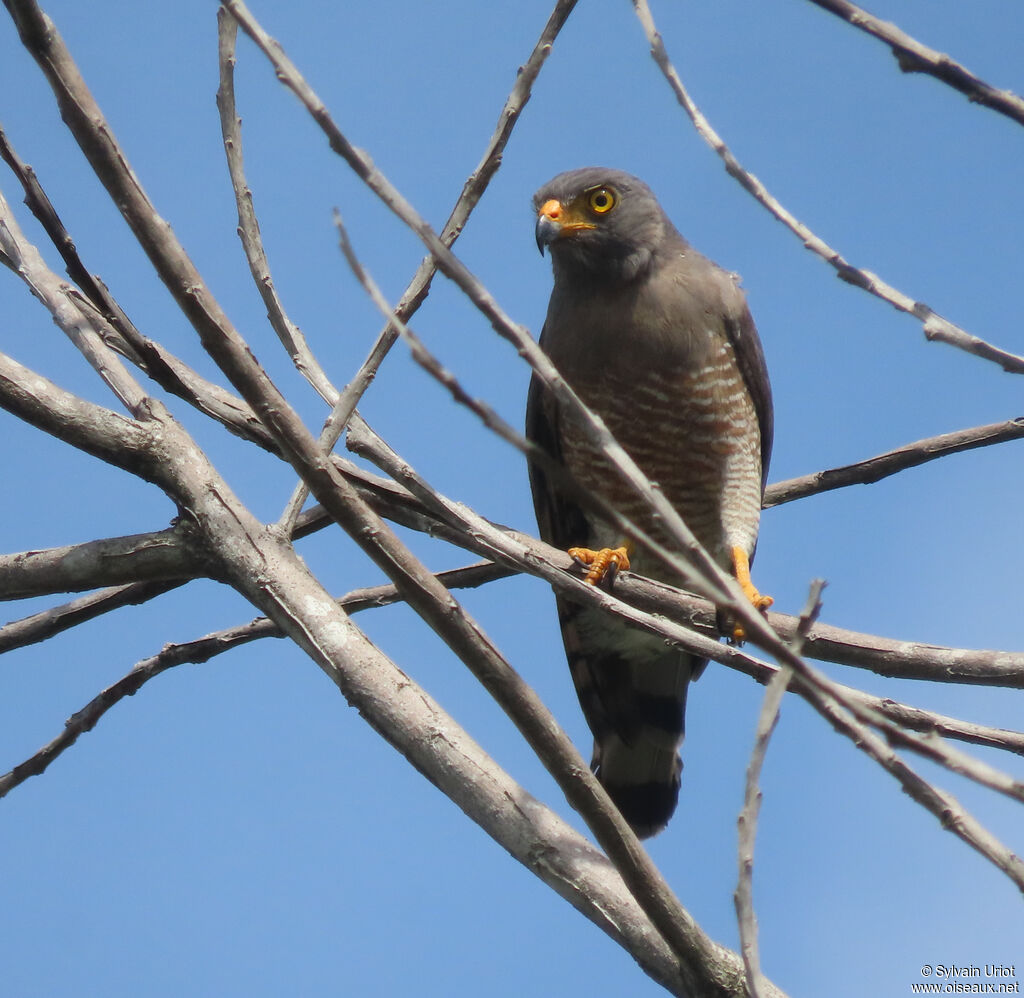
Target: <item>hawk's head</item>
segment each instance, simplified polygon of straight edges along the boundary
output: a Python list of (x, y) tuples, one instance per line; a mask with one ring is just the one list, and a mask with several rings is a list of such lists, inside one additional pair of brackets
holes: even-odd
[(632, 175), (608, 168), (588, 167), (559, 174), (536, 193), (532, 202), (537, 213), (536, 236), (540, 251), (550, 247), (556, 272), (563, 271), (575, 277), (617, 282), (630, 281), (649, 271), (653, 261), (666, 242), (681, 240), (647, 185)]

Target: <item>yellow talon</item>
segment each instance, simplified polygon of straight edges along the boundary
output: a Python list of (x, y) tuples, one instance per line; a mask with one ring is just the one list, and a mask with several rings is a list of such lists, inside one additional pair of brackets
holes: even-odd
[[(745, 551), (740, 546), (733, 546), (731, 550), (731, 557), (734, 575), (745, 595), (755, 609), (759, 612), (764, 612), (775, 602), (772, 597), (761, 594), (751, 581), (749, 559)], [(732, 638), (737, 642), (743, 641), (745, 637), (745, 632), (740, 624), (734, 624)]]
[(630, 566), (627, 547), (625, 545), (615, 549), (605, 548), (596, 551), (588, 548), (577, 547), (569, 549), (567, 553), (576, 560), (590, 567), (584, 581), (590, 585), (597, 586), (611, 573), (621, 570), (629, 570)]

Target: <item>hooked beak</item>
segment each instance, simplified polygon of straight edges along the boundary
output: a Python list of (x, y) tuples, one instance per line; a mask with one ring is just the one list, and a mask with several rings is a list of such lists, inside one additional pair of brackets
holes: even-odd
[(555, 199), (550, 199), (539, 208), (535, 232), (536, 240), (539, 251), (543, 256), (545, 248), (556, 240), (578, 231), (596, 228), (594, 224), (583, 221), (572, 214), (562, 203)]

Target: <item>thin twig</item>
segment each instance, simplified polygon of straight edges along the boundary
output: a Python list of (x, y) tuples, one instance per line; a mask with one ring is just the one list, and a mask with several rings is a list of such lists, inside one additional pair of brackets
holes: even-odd
[(18, 620), (12, 621), (0, 627), (0, 654), (43, 641), (104, 614), (129, 605), (140, 605), (183, 585), (185, 581), (132, 583), (104, 589)]
[(744, 169), (690, 97), (668, 55), (661, 37), (657, 30), (646, 0), (633, 0), (633, 5), (649, 42), (653, 58), (667, 79), (680, 104), (692, 121), (698, 133), (722, 159), (728, 173), (777, 219), (798, 236), (805, 246), (834, 268), (841, 279), (865, 290), (888, 303), (898, 310), (914, 316), (921, 322), (927, 339), (941, 341), (1000, 365), (1006, 372), (1024, 374), (1024, 357), (1007, 352), (977, 337), (939, 315), (923, 302), (916, 301), (893, 287), (871, 272), (854, 266), (791, 214), (754, 175)]
[(945, 54), (925, 46), (891, 23), (882, 20), (847, 0), (809, 0), (814, 4), (841, 18), (854, 27), (880, 40), (889, 46), (902, 71), (908, 73), (923, 73), (934, 77), (962, 93), (973, 103), (981, 104), (1005, 115), (1020, 124), (1024, 125), (1024, 99), (1010, 91), (993, 87)]
[[(734, 898), (749, 998), (763, 998), (765, 980), (761, 971), (757, 937), (757, 920), (753, 902), (753, 863), (757, 826), (762, 796), (759, 786), (761, 772), (771, 736), (778, 722), (781, 702), (795, 671), (790, 665), (780, 667), (767, 686), (755, 730), (755, 739), (746, 773), (744, 803), (737, 820), (739, 876)], [(795, 634), (790, 643), (796, 655), (801, 653), (803, 640), (821, 610), (820, 597), (825, 583), (821, 580), (813, 580), (807, 603), (800, 616)]]
[[(299, 327), (291, 321), (273, 283), (250, 188), (245, 177), (242, 143), (241, 120), (237, 113), (234, 86), (234, 75), (237, 21), (222, 5), (218, 10), (218, 51), (220, 82), (216, 97), (225, 151), (238, 214), (238, 232), (253, 280), (263, 300), (271, 326), (288, 352), (294, 365), (330, 407), (337, 405), (339, 394), (310, 349)], [(285, 533), (290, 535), (309, 493), (306, 484), (300, 479), (277, 525)], [(334, 442), (321, 435), (321, 444), (326, 452), (333, 449)]]
[[(214, 657), (261, 638), (282, 638), (283, 631), (265, 616), (247, 623), (213, 632), (201, 638), (181, 643), (169, 643), (157, 654), (140, 662), (122, 678), (102, 691), (68, 719), (62, 732), (44, 747), (0, 778), (0, 798), (31, 777), (40, 775), (83, 734), (91, 730), (108, 711), (125, 697), (132, 696), (147, 682), (171, 668), (185, 664), (201, 664)], [(510, 574), (508, 570), (489, 562), (485, 562), (438, 574), (438, 579), (448, 588), (475, 587)], [(337, 601), (348, 614), (371, 608), (386, 606), (402, 600), (394, 584), (352, 590)]]
[(238, 232), (253, 280), (263, 300), (271, 326), (288, 352), (294, 365), (328, 405), (334, 405), (338, 397), (338, 392), (311, 351), (300, 329), (289, 318), (274, 285), (254, 206), (252, 192), (247, 183), (243, 159), (241, 121), (236, 110), (234, 86), (235, 45), (238, 23), (224, 7), (218, 9), (218, 53), (220, 80), (216, 98), (227, 161), (238, 214)]
[(815, 676), (815, 682), (807, 687), (807, 701), (842, 734), (895, 778), (907, 794), (937, 818), (944, 829), (954, 834), (1003, 872), (1020, 889), (1024, 893), (1024, 862), (987, 830), (949, 793), (925, 780), (892, 750), (883, 738), (871, 731), (868, 725), (855, 716), (859, 711), (852, 701), (845, 705), (833, 695), (826, 683), (818, 683)]
[(82, 354), (132, 416), (142, 415), (147, 396), (116, 355), (99, 334), (93, 320), (96, 311), (83, 308), (85, 300), (78, 291), (49, 269), (36, 247), (26, 239), (5, 198), (0, 192), (0, 257), (24, 282), (32, 293), (50, 312), (55, 322)]
[(827, 491), (859, 484), (871, 484), (904, 470), (915, 467), (948, 455), (1018, 439), (1024, 437), (1024, 416), (1004, 421), (925, 438), (862, 461), (771, 484), (765, 490), (763, 508), (768, 508)]

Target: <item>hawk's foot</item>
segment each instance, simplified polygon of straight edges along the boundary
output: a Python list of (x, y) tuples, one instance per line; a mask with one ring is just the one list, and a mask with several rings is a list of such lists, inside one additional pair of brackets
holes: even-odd
[[(775, 601), (772, 597), (761, 594), (751, 581), (749, 559), (745, 551), (739, 545), (731, 548), (731, 557), (733, 568), (733, 574), (745, 595), (755, 609), (763, 614)], [(745, 634), (741, 624), (733, 624), (732, 639), (736, 643), (744, 641)]]
[(589, 568), (584, 581), (588, 584), (596, 586), (601, 584), (607, 576), (611, 580), (619, 569), (629, 570), (630, 566), (627, 547), (625, 545), (615, 549), (605, 548), (596, 551), (588, 548), (577, 547), (569, 549), (567, 553), (573, 558)]

